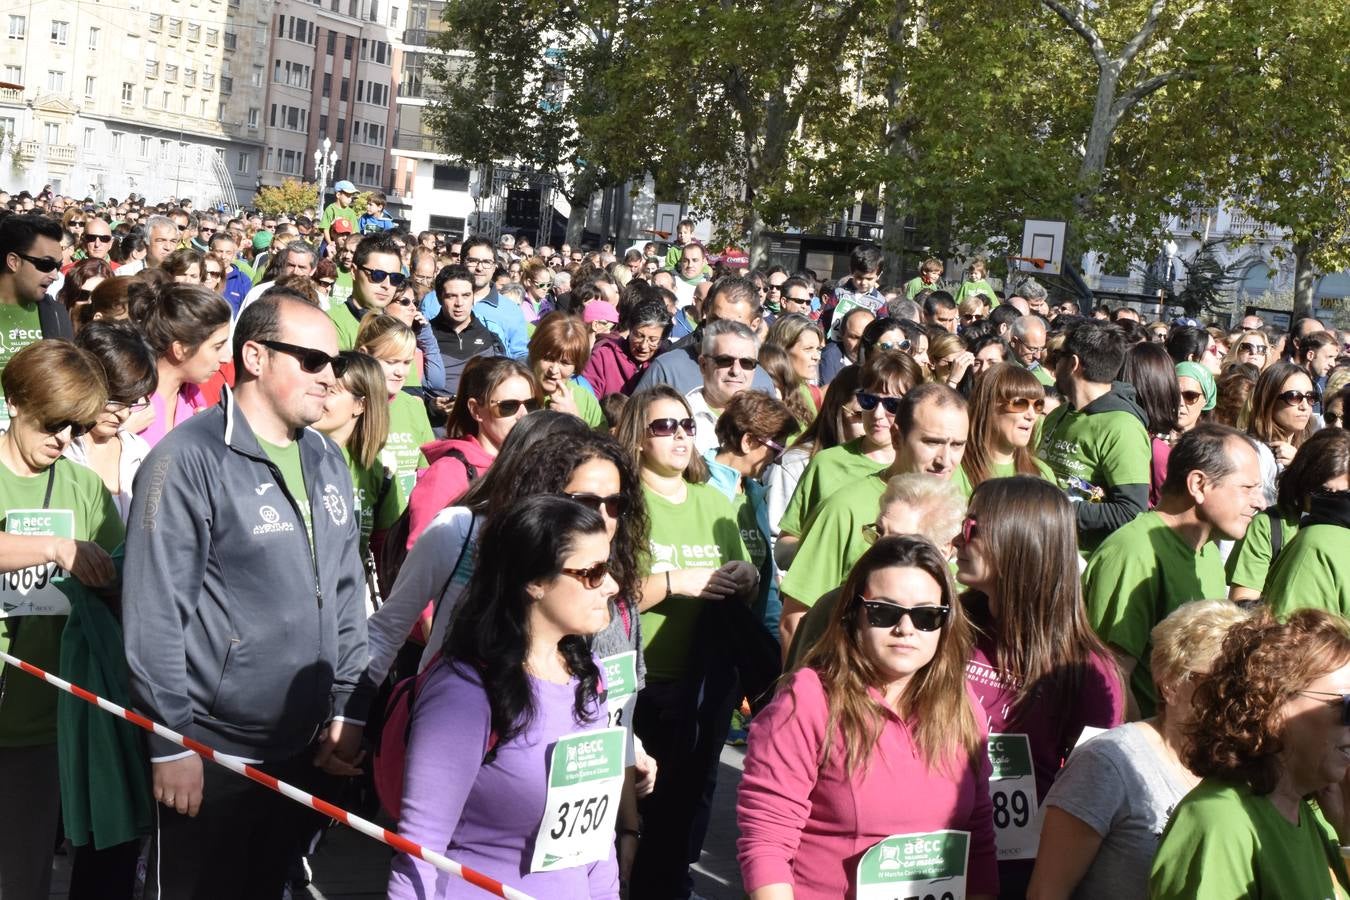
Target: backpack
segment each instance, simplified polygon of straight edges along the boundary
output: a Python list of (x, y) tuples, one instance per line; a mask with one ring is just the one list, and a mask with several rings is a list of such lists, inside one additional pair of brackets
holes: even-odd
[[(410, 532), (410, 511), (406, 507), (385, 534), (376, 563), (378, 586), (382, 596), (389, 596), (401, 568), (407, 557)], [(464, 468), (469, 483), (476, 481), (479, 475), (477, 468), (469, 463), (461, 451), (454, 447), (446, 451), (446, 455), (459, 461)]]

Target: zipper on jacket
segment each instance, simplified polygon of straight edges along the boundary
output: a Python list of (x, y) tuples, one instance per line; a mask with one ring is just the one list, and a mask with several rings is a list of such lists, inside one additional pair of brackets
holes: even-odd
[[(273, 474), (279, 488), (287, 498), (298, 519), (310, 552), (314, 582), (316, 603), (320, 610), (323, 606), (323, 599), (320, 582), (320, 575), (317, 563), (317, 553), (311, 533), (312, 525), (310, 529), (305, 529), (305, 520), (297, 502), (291, 493), (280, 470), (271, 460), (264, 460)], [(303, 463), (301, 469), (301, 477), (304, 478)], [(308, 485), (305, 491), (308, 495)]]

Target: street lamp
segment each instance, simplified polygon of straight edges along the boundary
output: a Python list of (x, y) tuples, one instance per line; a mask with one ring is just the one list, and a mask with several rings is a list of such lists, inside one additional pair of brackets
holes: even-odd
[(1179, 247), (1175, 240), (1170, 236), (1163, 246), (1167, 256), (1166, 282), (1164, 287), (1159, 292), (1159, 320), (1162, 321), (1164, 317), (1164, 308), (1165, 296), (1173, 291), (1174, 277), (1174, 265)]
[(332, 149), (331, 139), (325, 137), (321, 143), (320, 148), (315, 150), (314, 154), (315, 168), (315, 176), (319, 186), (318, 197), (319, 207), (323, 206), (328, 181), (335, 169), (338, 159), (338, 153)]

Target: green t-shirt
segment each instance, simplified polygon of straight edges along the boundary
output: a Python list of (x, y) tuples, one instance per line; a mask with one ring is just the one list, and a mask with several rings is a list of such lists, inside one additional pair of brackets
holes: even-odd
[(354, 500), (360, 531), (360, 547), (363, 558), (368, 548), (371, 535), (376, 530), (386, 530), (392, 526), (406, 506), (407, 498), (401, 488), (400, 479), (390, 477), (390, 483), (378, 510), (373, 507), (384, 489), (386, 474), (385, 466), (377, 459), (370, 467), (362, 467), (345, 446), (342, 451), (353, 481)]
[(814, 605), (822, 595), (840, 586), (853, 565), (867, 548), (861, 530), (863, 526), (876, 520), (880, 499), (885, 490), (886, 479), (881, 471), (857, 479), (851, 484), (830, 494), (819, 507), (817, 514), (808, 526), (792, 565), (781, 581), (781, 592), (808, 607)]
[(955, 293), (955, 299), (958, 304), (971, 297), (981, 294), (988, 298), (991, 310), (1000, 304), (997, 293), (989, 282), (983, 278), (977, 281), (962, 281)]
[[(1053, 387), (1055, 384), (1054, 374), (1044, 365), (1038, 365), (1034, 368), (1030, 368), (1024, 365), (1015, 355), (1010, 358), (1013, 363), (1031, 372), (1041, 385), (1045, 387)], [(1042, 424), (1045, 419), (1041, 419)]]
[[(648, 574), (685, 569), (715, 569), (730, 561), (750, 561), (750, 556), (742, 540), (735, 512), (727, 498), (709, 484), (688, 484), (688, 496), (682, 504), (675, 504), (644, 486), (643, 492), (651, 522)], [(696, 598), (676, 595), (662, 601), (641, 615), (641, 628), (648, 681), (672, 681), (681, 677), (686, 669), (695, 626), (704, 601)]]
[[(0, 372), (6, 366), (11, 358), (21, 350), (42, 339), (42, 334), (38, 310), (36, 304), (0, 303)], [(9, 419), (7, 406), (3, 402), (3, 388), (0, 386), (0, 431), (7, 430)]]
[[(124, 540), (124, 528), (113, 499), (94, 470), (62, 459), (55, 463), (51, 499), (46, 511), (52, 515), (48, 528), (41, 513), (25, 518), (29, 527), (22, 527), (17, 518), (11, 522), (11, 513), (42, 510), (49, 475), (21, 477), (0, 463), (0, 508), (4, 515), (3, 529), (9, 531), (55, 535), (93, 541), (111, 554), (118, 549)], [(20, 747), (47, 744), (56, 741), (57, 690), (39, 680), (1, 665), (6, 686), (0, 705), (0, 747)], [(0, 620), (0, 648), (52, 673), (60, 674), (60, 644), (67, 617), (63, 615), (25, 615)], [(41, 592), (59, 592), (68, 574), (51, 564), (0, 575), (0, 602), (9, 610), (17, 603), (41, 602)], [(11, 643), (11, 634), (16, 628), (18, 633)]]
[(409, 394), (400, 392), (391, 400), (389, 432), (381, 457), (382, 464), (393, 473), (399, 482), (399, 489), (404, 497), (410, 496), (416, 481), (416, 472), (428, 465), (420, 447), (436, 439), (422, 402)]
[[(806, 467), (784, 511), (779, 528), (780, 533), (800, 537), (824, 501), (840, 490), (867, 476), (886, 468), (888, 464), (869, 459), (862, 450), (862, 437), (816, 453)], [(875, 516), (875, 509), (868, 515)]]
[[(577, 408), (577, 415), (592, 429), (603, 429), (607, 424), (602, 408), (592, 392), (582, 385), (574, 381), (569, 381), (568, 383), (572, 398)], [(546, 405), (550, 405), (548, 399), (546, 397)]]
[[(952, 481), (968, 501), (974, 489), (964, 468), (959, 466), (952, 476)], [(1015, 463), (1011, 461), (1007, 463), (994, 463), (989, 479), (1011, 477), (1019, 474), (1015, 469)], [(1057, 481), (1053, 472), (1046, 463), (1038, 458), (1034, 458), (1034, 462), (1042, 478), (1057, 485)]]
[[(1239, 585), (1261, 593), (1267, 580), (1273, 560), (1272, 521), (1267, 510), (1253, 518), (1243, 538), (1236, 543), (1229, 556), (1226, 566), (1226, 574), (1230, 585)], [(1289, 545), (1298, 530), (1299, 515), (1289, 516), (1279, 515), (1282, 541), (1281, 550)]]
[(1263, 597), (1275, 615), (1283, 617), (1298, 609), (1315, 608), (1350, 617), (1350, 528), (1333, 524), (1317, 524), (1303, 527), (1275, 560), (1264, 587)]
[(327, 312), (337, 331), (339, 350), (354, 350), (359, 326), (359, 322), (350, 310), (345, 302), (339, 303), (333, 302)]
[(324, 209), (319, 225), (320, 231), (327, 231), (338, 216), (347, 219), (352, 225), (352, 233), (359, 233), (359, 216), (353, 205), (342, 209), (335, 200)]
[(1219, 599), (1226, 596), (1226, 581), (1219, 549), (1213, 542), (1207, 542), (1197, 554), (1166, 524), (1157, 512), (1146, 512), (1109, 535), (1089, 558), (1083, 577), (1084, 595), (1090, 622), (1101, 639), (1137, 660), (1130, 684), (1143, 716), (1153, 715), (1157, 699), (1149, 664), (1151, 649), (1150, 630), (1183, 603), (1203, 599)]
[(258, 443), (268, 457), (281, 473), (285, 488), (299, 508), (306, 530), (312, 553), (313, 553), (313, 536), (312, 515), (303, 473), (298, 441), (292, 441), (284, 447), (271, 443), (257, 436)]
[(1267, 796), (1256, 796), (1248, 786), (1206, 779), (1180, 801), (1171, 817), (1154, 858), (1149, 881), (1149, 897), (1153, 900), (1275, 900), (1279, 898), (1348, 898), (1350, 890), (1334, 831), (1313, 803), (1301, 801), (1297, 826), (1284, 818)]
[(351, 270), (344, 271), (339, 267), (336, 272), (334, 285), (330, 293), (329, 302), (331, 307), (344, 304), (353, 292), (353, 274)]
[[(1038, 454), (1052, 469), (1060, 486), (1072, 498), (1085, 498), (1093, 488), (1102, 490), (1125, 485), (1150, 485), (1152, 448), (1150, 438), (1142, 422), (1132, 413), (1122, 410), (1107, 410), (1086, 414), (1065, 403), (1044, 419)], [(1107, 535), (1100, 529), (1084, 530), (1080, 527), (1080, 553), (1090, 553)]]
[(905, 284), (904, 289), (906, 299), (913, 300), (922, 290), (942, 290), (944, 287), (943, 281), (939, 280), (930, 285), (924, 283), (921, 277), (916, 276)]

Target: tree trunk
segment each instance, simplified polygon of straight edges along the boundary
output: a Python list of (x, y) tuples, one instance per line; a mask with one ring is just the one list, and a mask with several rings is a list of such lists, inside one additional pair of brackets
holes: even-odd
[(1312, 249), (1307, 242), (1295, 237), (1293, 244), (1295, 259), (1295, 274), (1291, 320), (1296, 320), (1301, 316), (1314, 316), (1314, 297), (1316, 273), (1308, 260)]
[(769, 232), (758, 210), (752, 206), (749, 216), (749, 229), (750, 244), (748, 248), (751, 270), (769, 264), (769, 256), (771, 248), (771, 241)]

